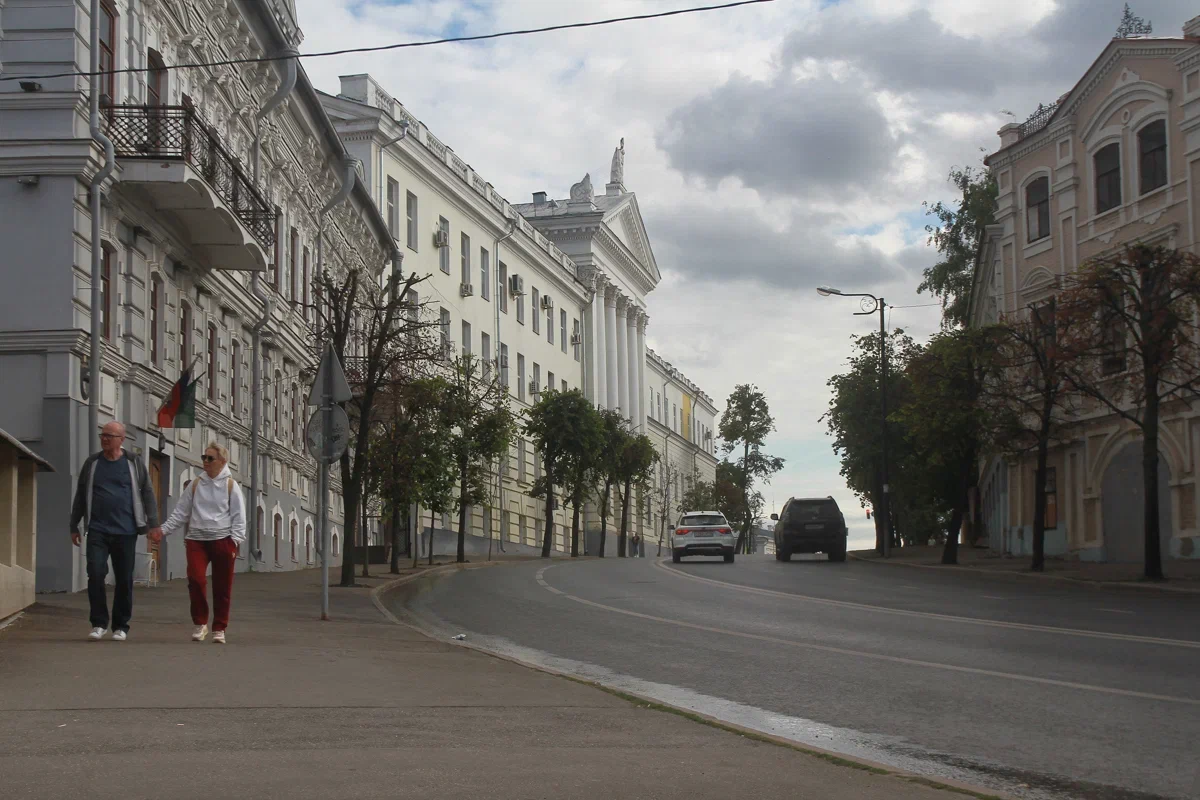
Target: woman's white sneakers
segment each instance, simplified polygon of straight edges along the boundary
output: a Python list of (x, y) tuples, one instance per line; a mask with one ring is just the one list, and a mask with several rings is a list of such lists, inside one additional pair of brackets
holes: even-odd
[(213, 642), (219, 644), (226, 644), (225, 631), (215, 631), (213, 635)]
[(208, 633), (208, 628), (207, 624), (197, 626), (192, 636), (192, 641), (201, 642), (206, 638)]

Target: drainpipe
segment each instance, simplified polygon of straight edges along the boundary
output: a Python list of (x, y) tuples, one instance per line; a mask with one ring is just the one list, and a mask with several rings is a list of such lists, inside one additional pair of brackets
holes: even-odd
[[(507, 286), (499, 284), (497, 280), (496, 295), (494, 304), (495, 324), (495, 338), (493, 343), (496, 360), (498, 378), (502, 367), (500, 361), (501, 344), (500, 317), (500, 292), (507, 292)], [(501, 535), (504, 510), (503, 499), (503, 465), (507, 460), (507, 453), (497, 460), (496, 481), (496, 495), (499, 512), (497, 523), (497, 538)], [(500, 253), (500, 247), (501, 243), (513, 236), (517, 227), (517, 220), (509, 220), (509, 232), (493, 241), (493, 274), (499, 277)], [(488, 560), (492, 559), (492, 545), (493, 537), (489, 535), (489, 547)], [(499, 538), (499, 549), (504, 552), (503, 539)]]
[[(247, 521), (249, 528), (249, 570), (253, 571), (255, 563), (262, 561), (261, 544), (261, 532), (258, 527), (258, 504), (260, 475), (259, 444), (261, 421), (262, 385), (261, 333), (270, 320), (275, 306), (274, 298), (262, 289), (260, 271), (255, 270), (251, 277), (251, 292), (263, 304), (263, 314), (251, 328), (252, 338), (252, 409), (251, 432), (251, 488), (252, 508)], [(283, 60), (284, 74), (278, 89), (255, 115), (255, 133), (252, 152), (252, 163), (254, 186), (258, 188), (260, 176), (261, 119), (282, 104), (294, 88), (298, 75), (297, 61), (294, 57)], [(298, 56), (299, 52), (291, 47), (282, 51), (281, 55)], [(276, 262), (281, 257), (276, 251)], [(274, 244), (278, 251), (278, 240)]]
[(101, 269), (102, 259), (101, 236), (101, 185), (112, 173), (115, 163), (115, 150), (112, 142), (101, 129), (99, 107), (101, 85), (99, 39), (100, 0), (92, 0), (90, 24), (90, 102), (89, 130), (92, 138), (104, 148), (104, 163), (92, 177), (89, 186), (91, 225), (91, 301), (87, 448), (93, 447), (93, 438), (99, 430), (99, 404), (101, 391), (102, 333), (102, 282)]

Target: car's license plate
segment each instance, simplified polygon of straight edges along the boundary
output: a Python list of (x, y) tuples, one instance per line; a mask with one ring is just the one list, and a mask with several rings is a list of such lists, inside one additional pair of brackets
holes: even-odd
[(805, 530), (824, 530), (824, 525), (819, 523), (810, 523), (805, 525)]

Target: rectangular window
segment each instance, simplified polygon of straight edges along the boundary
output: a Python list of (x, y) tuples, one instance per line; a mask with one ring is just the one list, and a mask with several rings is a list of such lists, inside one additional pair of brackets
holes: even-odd
[(439, 320), (440, 324), (441, 350), (446, 359), (450, 357), (450, 349), (451, 345), (450, 336), (451, 315), (449, 310), (445, 308), (440, 308)]
[(399, 186), (397, 181), (390, 177), (387, 178), (386, 199), (386, 217), (389, 233), (394, 241), (398, 238), (398, 208)]
[(1031, 319), (1035, 329), (1040, 333), (1043, 352), (1050, 352), (1056, 340), (1055, 304), (1053, 299), (1031, 308)]
[(1100, 149), (1094, 157), (1096, 200), (1096, 213), (1100, 214), (1117, 207), (1121, 205), (1121, 186), (1120, 153), (1119, 143), (1114, 142)]
[(101, 292), (99, 313), (101, 318), (102, 336), (106, 339), (112, 340), (112, 329), (111, 296), (113, 281), (113, 251), (102, 245), (101, 278)]
[(1168, 179), (1167, 172), (1167, 144), (1165, 120), (1157, 120), (1144, 127), (1138, 134), (1139, 157), (1140, 193), (1144, 194), (1165, 185)]
[(482, 369), (483, 379), (488, 382), (491, 378), (492, 372), (492, 360), (491, 341), (488, 333), (484, 332), (481, 335), (481, 350), (480, 354), (483, 366)]
[(565, 309), (560, 309), (560, 343), (562, 353), (567, 353), (568, 342), (567, 337), (567, 314)]
[(1056, 467), (1047, 467), (1045, 477), (1045, 530), (1057, 529), (1057, 502)]
[(207, 370), (207, 395), (209, 400), (215, 402), (217, 398), (216, 380), (217, 366), (217, 352), (218, 348), (217, 337), (217, 333), (215, 325), (209, 324), (208, 329), (207, 354), (208, 361)]
[(1126, 354), (1127, 346), (1127, 337), (1123, 317), (1114, 310), (1103, 306), (1100, 312), (1101, 316), (1101, 333), (1103, 340), (1102, 373), (1108, 375), (1123, 372), (1127, 366)]
[(288, 275), (289, 300), (296, 301), (298, 297), (297, 287), (299, 248), (299, 235), (297, 229), (292, 227), (290, 231), (289, 276)]
[(491, 292), (490, 285), (490, 266), (489, 253), (487, 249), (480, 247), (480, 294), (483, 300), (490, 300)]
[(497, 294), (500, 311), (506, 314), (508, 313), (508, 275), (507, 266), (502, 262), (498, 262)]
[(231, 343), (231, 359), (229, 385), (229, 394), (231, 405), (231, 415), (235, 418), (239, 417), (241, 412), (240, 406), (241, 398), (240, 390), (241, 378), (241, 345), (239, 340), (233, 339)]
[(462, 330), (462, 351), (465, 356), (471, 353), (472, 332), (470, 323), (465, 320), (463, 320), (461, 324)]
[(532, 379), (531, 384), (533, 399), (536, 402), (541, 392), (541, 370), (540, 365), (535, 361), (532, 366)]
[(415, 194), (410, 191), (406, 193), (406, 214), (407, 228), (406, 233), (407, 247), (414, 251), (418, 251), (418, 200)]
[(551, 306), (546, 309), (547, 342), (553, 345), (554, 343), (554, 320), (553, 307)]
[[(518, 480), (522, 483), (526, 482), (527, 478), (527, 448), (526, 441), (523, 437), (518, 439), (518, 453), (517, 457), (518, 465)], [(521, 515), (521, 521), (522, 537), (524, 537), (524, 515)]]
[(525, 358), (523, 354), (518, 353), (518, 398), (521, 402), (526, 400), (525, 365)]
[(518, 294), (516, 297), (516, 315), (518, 323), (523, 325), (525, 322), (525, 312), (524, 295)]
[(561, 381), (561, 391), (565, 393), (570, 390), (569, 389), (567, 381), (565, 379)]
[(439, 265), (442, 272), (446, 274), (450, 274), (450, 263), (449, 244), (450, 226), (448, 221), (443, 217), (439, 217), (439, 229), (443, 234), (441, 244), (439, 248)]
[(310, 255), (308, 246), (303, 246), (303, 253), (302, 292), (303, 313), (303, 317), (307, 320), (311, 318), (310, 307), (310, 289), (311, 285), (310, 264)]
[(117, 15), (111, 0), (101, 0), (100, 5), (99, 30), (99, 70), (103, 73), (100, 78), (101, 94), (107, 96), (107, 105), (115, 104), (115, 53), (117, 49), (116, 21)]
[(552, 371), (548, 371), (547, 376), (546, 389), (549, 391), (555, 389), (555, 376)]
[(1036, 179), (1029, 184), (1026, 189), (1027, 238), (1030, 243), (1050, 236), (1049, 178), (1043, 176)]
[(181, 302), (179, 343), (180, 345), (179, 357), (181, 370), (186, 368), (190, 365), (191, 351), (192, 316), (191, 307), (185, 302)]
[[(540, 312), (539, 308), (540, 298), (539, 291), (535, 288), (531, 288), (531, 304), (532, 330), (534, 334), (540, 334)], [(519, 314), (519, 319), (524, 315)]]
[(576, 342), (573, 347), (573, 352), (574, 360), (578, 362), (581, 360), (581, 352), (580, 323), (578, 319), (573, 319), (572, 322), (573, 340)]
[(509, 366), (508, 362), (509, 356), (508, 345), (500, 342), (499, 349), (500, 382), (507, 392), (510, 385), (509, 376)]
[(471, 257), (470, 250), (471, 244), (469, 236), (463, 232), (460, 239), (461, 249), (461, 282), (464, 284), (470, 284), (472, 275), (471, 268)]
[(163, 290), (162, 282), (156, 278), (152, 278), (148, 316), (149, 338), (151, 363), (155, 366), (161, 366), (161, 345), (160, 341), (161, 305)]

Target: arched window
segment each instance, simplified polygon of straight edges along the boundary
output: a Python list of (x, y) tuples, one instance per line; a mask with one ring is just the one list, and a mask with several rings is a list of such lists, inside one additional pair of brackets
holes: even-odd
[(192, 320), (192, 308), (186, 301), (181, 301), (180, 308), (179, 352), (180, 370), (186, 368), (190, 364)]
[(291, 389), (291, 405), (293, 436), (294, 447), (298, 450), (303, 450), (303, 430), (302, 415), (300, 407), (300, 392), (297, 384), (293, 383)]
[(1120, 151), (1119, 143), (1114, 142), (1103, 147), (1096, 152), (1094, 159), (1096, 202), (1096, 214), (1100, 214), (1117, 207), (1121, 205), (1121, 184)]
[(280, 542), (282, 538), (282, 517), (277, 514), (274, 517), (273, 533), (274, 547), (274, 558), (277, 565), (280, 563)]
[(118, 50), (117, 27), (116, 23), (117, 14), (112, 0), (101, 0), (100, 4), (99, 27), (99, 69), (101, 73), (100, 83), (102, 94), (102, 105), (112, 105), (115, 101), (115, 54)]
[(231, 414), (235, 419), (239, 417), (241, 413), (240, 405), (241, 399), (240, 387), (241, 381), (241, 363), (242, 349), (239, 339), (233, 339), (231, 343), (231, 360), (229, 374), (229, 391)]
[(281, 371), (275, 370), (274, 391), (275, 399), (273, 419), (274, 433), (275, 438), (278, 439), (280, 435), (280, 418), (281, 414), (280, 409), (282, 398), (284, 391)]
[(217, 371), (217, 359), (218, 347), (217, 330), (215, 324), (209, 323), (207, 334), (207, 357), (208, 361), (207, 368), (207, 395), (210, 402), (216, 402), (218, 395), (216, 383)]
[(290, 554), (293, 562), (297, 561), (297, 533), (298, 525), (297, 521), (293, 519), (290, 523), (290, 529), (289, 533), (290, 537)]
[(312, 563), (312, 538), (313, 530), (311, 526), (306, 525), (305, 534), (305, 543), (306, 563)]
[(256, 529), (260, 542), (264, 529), (264, 512), (262, 508), (258, 506), (256, 516)]
[(339, 541), (339, 535), (335, 532), (332, 536), (332, 544), (331, 551), (333, 556), (338, 556), (340, 552)]
[(1043, 176), (1032, 181), (1026, 186), (1025, 195), (1027, 234), (1027, 242), (1033, 242), (1050, 236), (1049, 177)]
[(102, 336), (110, 341), (113, 337), (112, 312), (112, 288), (114, 281), (114, 273), (115, 251), (106, 243), (102, 243), (101, 274), (101, 293), (99, 314), (101, 318)]
[(1160, 119), (1150, 123), (1141, 129), (1138, 136), (1140, 194), (1145, 194), (1165, 185), (1168, 181), (1167, 158), (1167, 142), (1165, 120)]
[(151, 365), (162, 367), (162, 352), (160, 334), (160, 327), (162, 323), (162, 306), (164, 294), (163, 282), (158, 275), (154, 275), (151, 280), (150, 299), (148, 306), (148, 334), (149, 352)]
[(160, 106), (166, 104), (167, 94), (167, 72), (164, 60), (159, 52), (153, 49), (148, 49), (147, 56), (147, 106)]

